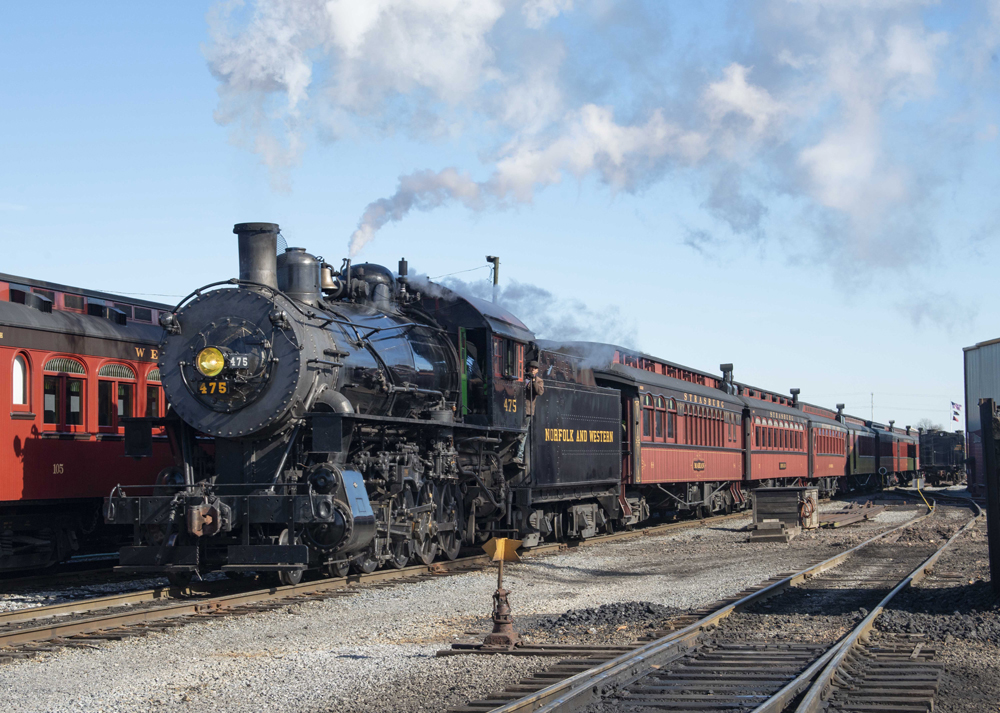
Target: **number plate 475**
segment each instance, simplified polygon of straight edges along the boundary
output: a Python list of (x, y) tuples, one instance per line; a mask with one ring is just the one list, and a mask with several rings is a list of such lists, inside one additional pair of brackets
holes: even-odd
[(198, 390), (200, 394), (207, 395), (225, 395), (228, 391), (228, 381), (204, 381), (199, 384)]

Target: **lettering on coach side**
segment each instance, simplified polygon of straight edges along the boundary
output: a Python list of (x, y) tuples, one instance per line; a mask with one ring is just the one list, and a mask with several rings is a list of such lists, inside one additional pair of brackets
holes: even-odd
[[(134, 347), (136, 357), (140, 359), (144, 358), (146, 350), (145, 348), (138, 347)], [(149, 359), (154, 360), (158, 359), (158, 349), (150, 349)]]
[(610, 430), (570, 429), (544, 428), (544, 439), (546, 442), (589, 443), (614, 443), (614, 432)]

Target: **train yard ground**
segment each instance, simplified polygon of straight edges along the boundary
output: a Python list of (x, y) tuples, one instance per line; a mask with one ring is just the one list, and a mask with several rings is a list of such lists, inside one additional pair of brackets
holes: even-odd
[[(328, 599), (305, 599), (295, 604), (239, 616), (215, 616), (121, 641), (93, 639), (0, 665), (0, 695), (6, 708), (27, 711), (259, 710), (273, 708), (289, 711), (443, 711), (495, 693), (553, 664), (552, 660), (531, 656), (436, 656), (453, 643), (481, 638), (487, 631), (495, 573), (487, 569), (452, 576), (351, 587)], [(529, 644), (626, 645), (665, 626), (690, 611), (736, 595), (779, 574), (801, 569), (925, 513), (924, 507), (899, 501), (874, 519), (848, 528), (808, 532), (785, 544), (747, 543), (748, 517), (705, 522), (703, 526), (530, 557), (505, 569), (516, 625)], [(933, 644), (944, 671), (935, 711), (996, 711), (1000, 693), (1000, 618), (989, 592), (985, 541), (982, 525), (957, 540), (925, 581), (902, 597), (884, 617), (876, 636), (922, 638)], [(967, 508), (942, 508), (937, 519), (895, 542), (899, 548), (926, 548), (941, 542), (970, 517)], [(842, 626), (813, 614), (817, 636)], [(52, 591), (32, 603), (22, 591), (19, 607), (42, 605), (61, 594)], [(850, 621), (856, 610), (842, 607), (838, 616)]]

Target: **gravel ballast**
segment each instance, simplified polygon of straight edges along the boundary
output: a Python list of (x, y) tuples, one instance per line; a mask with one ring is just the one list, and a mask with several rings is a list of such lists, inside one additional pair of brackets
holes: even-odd
[[(525, 657), (435, 657), (435, 652), (472, 631), (486, 632), (496, 571), (488, 570), (381, 589), (367, 588), (355, 596), (301, 603), (265, 613), (209, 620), (141, 638), (98, 644), (92, 649), (67, 649), (0, 667), (0, 698), (8, 710), (31, 711), (259, 710), (273, 707), (285, 711), (440, 711), (502, 688), (552, 662)], [(554, 623), (568, 610), (596, 610), (570, 629), (626, 626), (621, 635), (635, 635), (666, 612), (689, 610), (732, 595), (775, 574), (801, 567), (920, 514), (919, 510), (891, 510), (851, 528), (805, 533), (788, 544), (747, 544), (746, 518), (660, 535), (572, 549), (564, 554), (531, 558), (504, 568), (517, 629), (560, 630)], [(641, 617), (639, 607), (653, 608)]]
[(997, 710), (1000, 705), (1000, 599), (993, 594), (990, 583), (985, 522), (980, 521), (975, 528), (958, 539), (941, 557), (930, 576), (911, 589), (903, 592), (891, 604), (875, 624), (879, 632), (922, 635), (935, 644), (940, 662), (945, 664), (945, 672), (934, 710), (939, 713), (977, 713)]

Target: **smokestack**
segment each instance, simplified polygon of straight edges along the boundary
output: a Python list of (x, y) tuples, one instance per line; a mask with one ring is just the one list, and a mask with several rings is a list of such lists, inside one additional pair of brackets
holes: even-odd
[(732, 379), (734, 367), (733, 363), (727, 363), (725, 364), (720, 364), (720, 370), (723, 374), (722, 385), (722, 390), (729, 394), (735, 394), (735, 389), (732, 383)]
[(245, 223), (234, 225), (233, 232), (238, 235), (239, 257), (239, 280), (258, 283), (277, 290), (277, 273), (276, 262), (278, 225), (271, 223)]
[(843, 412), (846, 404), (836, 404), (837, 411), (836, 418), (839, 422), (843, 423), (845, 420)]
[(398, 276), (401, 278), (406, 278), (408, 275), (408, 264), (405, 258), (400, 258), (398, 265)]
[(889, 431), (893, 431), (894, 420), (891, 420), (887, 423), (889, 423)]
[(792, 406), (798, 409), (799, 405), (799, 395), (801, 391), (799, 388), (791, 388), (790, 392), (792, 396)]

